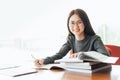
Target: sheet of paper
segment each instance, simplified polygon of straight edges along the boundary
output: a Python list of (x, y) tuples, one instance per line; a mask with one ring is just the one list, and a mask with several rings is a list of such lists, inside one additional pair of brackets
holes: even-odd
[(26, 75), (34, 73), (37, 73), (38, 71), (32, 68), (24, 67), (17, 67), (19, 68), (14, 68), (8, 69), (0, 70), (0, 74), (3, 75), (14, 77)]

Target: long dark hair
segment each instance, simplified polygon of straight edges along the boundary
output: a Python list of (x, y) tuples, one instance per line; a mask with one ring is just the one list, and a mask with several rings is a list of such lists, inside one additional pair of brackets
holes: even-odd
[(69, 15), (67, 21), (67, 27), (69, 32), (68, 36), (73, 35), (75, 35), (70, 31), (69, 26), (69, 21), (71, 16), (75, 14), (77, 14), (82, 20), (85, 27), (84, 33), (91, 36), (94, 35), (95, 35), (95, 33), (91, 25), (88, 17), (86, 13), (86, 12), (81, 9), (74, 9), (76, 10), (72, 10)]

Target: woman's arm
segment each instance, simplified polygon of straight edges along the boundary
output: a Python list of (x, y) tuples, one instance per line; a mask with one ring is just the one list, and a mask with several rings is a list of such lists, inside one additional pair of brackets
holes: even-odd
[(55, 55), (48, 57), (47, 57), (44, 59), (37, 59), (33, 62), (36, 64), (34, 65), (38, 67), (44, 64), (47, 64), (54, 63), (54, 60), (60, 59), (64, 57), (68, 52), (71, 48), (68, 43), (65, 43), (61, 48), (58, 53), (55, 54)]
[(57, 53), (54, 55), (50, 57), (45, 58), (43, 63), (45, 64), (54, 63), (54, 60), (60, 59), (64, 57), (68, 52), (71, 48), (69, 44), (67, 43), (65, 43), (61, 48), (58, 53)]

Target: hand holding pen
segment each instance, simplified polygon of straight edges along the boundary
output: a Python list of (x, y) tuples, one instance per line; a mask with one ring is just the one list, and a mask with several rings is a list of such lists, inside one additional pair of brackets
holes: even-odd
[(42, 59), (37, 59), (31, 54), (32, 57), (35, 61), (34, 60), (35, 66), (40, 67), (42, 65), (43, 65), (44, 60)]

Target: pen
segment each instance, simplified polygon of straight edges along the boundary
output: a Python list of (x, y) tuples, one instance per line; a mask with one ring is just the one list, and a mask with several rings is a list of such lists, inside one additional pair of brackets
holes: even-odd
[(31, 53), (31, 57), (34, 59), (37, 59), (32, 55)]
[(15, 75), (12, 77), (17, 77), (30, 74), (37, 73), (39, 71), (30, 71), (32, 72), (28, 72), (20, 74)]

